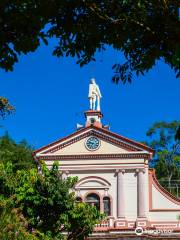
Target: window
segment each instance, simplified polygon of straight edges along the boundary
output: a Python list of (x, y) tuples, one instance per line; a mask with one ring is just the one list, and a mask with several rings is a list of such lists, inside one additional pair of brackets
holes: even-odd
[(100, 210), (100, 199), (98, 195), (94, 193), (90, 193), (92, 194), (87, 195), (86, 199), (86, 203), (91, 204), (89, 205), (94, 206), (98, 209), (96, 210)]
[(108, 197), (104, 197), (103, 199), (104, 213), (108, 216), (112, 215), (111, 214), (110, 203), (110, 198)]

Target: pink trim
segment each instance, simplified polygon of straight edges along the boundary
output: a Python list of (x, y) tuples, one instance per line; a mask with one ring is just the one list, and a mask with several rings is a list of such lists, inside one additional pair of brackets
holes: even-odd
[[(109, 197), (110, 201), (110, 215), (107, 217), (113, 217), (113, 200), (112, 196), (108, 194), (107, 195), (103, 194), (105, 195), (102, 195), (102, 199), (104, 199), (104, 197)], [(103, 205), (103, 213), (104, 211), (104, 203)]]
[[(75, 187), (80, 187), (79, 184), (80, 184), (86, 180), (89, 180), (85, 182), (89, 182), (92, 181), (97, 180), (97, 182), (101, 183), (104, 182), (108, 185), (111, 186), (111, 185), (107, 180), (100, 177), (94, 176), (87, 176), (89, 177), (85, 177), (81, 179), (76, 183)], [(103, 181), (102, 182), (98, 181), (99, 180)], [(105, 184), (104, 186), (106, 186)]]
[[(144, 168), (136, 165), (136, 168), (135, 166), (129, 167), (127, 167), (123, 166), (125, 167), (113, 166), (114, 167), (106, 166), (94, 166), (78, 167), (70, 167), (68, 168), (61, 166), (61, 168), (59, 169), (64, 170), (70, 170), (68, 171), (75, 170), (86, 170), (84, 171), (88, 170), (87, 171), (91, 169), (91, 170), (100, 169), (104, 169), (102, 170), (106, 169), (108, 170), (123, 169), (127, 169), (125, 170), (132, 169), (136, 169), (138, 167), (139, 169), (143, 169)], [(53, 165), (48, 165), (50, 164), (46, 165), (51, 167)], [(121, 164), (125, 164), (127, 163), (123, 163)]]
[[(102, 128), (98, 128), (94, 126), (88, 126), (90, 127), (83, 128), (65, 137), (60, 139), (40, 148), (33, 152), (33, 156), (34, 156), (38, 153), (49, 148), (50, 147), (59, 143), (59, 144), (68, 139), (75, 136), (79, 135), (81, 133), (85, 132), (89, 129), (92, 130), (91, 133), (92, 134), (96, 132), (93, 130), (97, 130), (99, 134), (100, 133), (104, 133), (110, 136), (117, 138), (119, 140), (121, 140), (131, 144), (135, 146), (133, 146), (136, 150), (136, 147), (141, 148), (145, 150), (150, 152), (150, 153), (154, 154), (154, 150), (151, 148), (145, 145), (130, 139), (114, 133), (108, 130)], [(129, 146), (130, 148), (132, 147), (130, 146)]]
[(53, 160), (51, 161), (58, 160), (77, 160), (84, 159), (82, 160), (89, 159), (102, 159), (100, 160), (107, 159), (130, 159), (139, 158), (148, 159), (149, 157), (149, 153), (136, 153), (128, 154), (122, 153), (124, 154), (87, 154), (81, 155), (75, 154), (77, 155), (54, 155), (48, 156), (44, 155), (40, 156), (36, 156), (37, 159), (42, 160)]
[(95, 194), (99, 196), (100, 202), (100, 212), (103, 213), (103, 205), (102, 196), (98, 191), (94, 190), (91, 190), (87, 192), (86, 193), (84, 196), (84, 201), (86, 201), (86, 197), (90, 194)]
[(38, 149), (33, 152), (33, 156), (37, 154), (37, 153), (46, 149), (53, 146), (54, 145), (55, 145), (64, 141), (67, 140), (67, 139), (72, 137), (76, 135), (85, 131), (86, 130), (88, 129), (85, 128), (83, 128), (65, 137), (59, 139), (51, 143), (41, 147), (41, 148)]
[(118, 134), (117, 134), (105, 129), (101, 129), (101, 131), (112, 136), (122, 140), (125, 141), (129, 142), (130, 143), (139, 147), (141, 147), (141, 148), (153, 153), (153, 155), (155, 151), (151, 148), (143, 144), (130, 139), (122, 136)]
[(171, 194), (165, 189), (161, 186), (157, 179), (155, 175), (155, 170), (153, 169), (149, 169), (149, 211), (154, 212), (172, 212), (176, 211), (180, 212), (180, 209), (154, 209), (152, 205), (152, 185), (166, 198), (172, 202), (178, 205), (180, 205), (180, 199), (177, 198)]
[(170, 221), (166, 222), (162, 221), (150, 221), (151, 224), (162, 224), (160, 223), (167, 224), (178, 224), (178, 221)]
[(180, 209), (152, 209), (149, 211), (154, 212), (179, 212), (180, 214)]
[[(98, 166), (96, 165), (106, 166), (105, 164), (99, 163), (93, 163), (95, 164), (91, 163), (93, 164), (85, 163), (87, 164), (83, 163), (77, 164), (75, 163), (71, 164), (73, 163), (66, 164), (62, 164), (62, 163), (61, 161), (61, 166), (64, 166), (62, 167), (67, 166), (87, 166), (91, 165), (90, 166), (94, 165)], [(136, 162), (132, 162), (128, 163), (124, 162), (117, 162), (115, 163), (105, 163), (108, 165), (115, 165), (117, 166), (117, 164), (129, 164), (127, 165), (132, 164), (142, 164), (140, 165), (145, 164), (143, 165), (144, 167), (144, 168), (148, 169), (146, 164), (139, 162), (140, 163)], [(134, 166), (130, 167), (132, 166), (128, 167), (130, 168), (136, 169), (138, 167), (139, 169), (139, 166), (136, 165), (136, 167)], [(119, 167), (121, 168), (119, 165), (118, 167)], [(49, 161), (48, 159), (47, 161)], [(123, 166), (122, 169), (123, 168), (124, 168)]]
[(115, 222), (115, 230), (118, 229), (116, 230), (120, 229), (121, 230), (126, 229), (127, 231), (128, 227), (128, 223), (127, 220), (123, 219), (116, 219)]
[(85, 117), (89, 115), (90, 116), (92, 116), (96, 115), (101, 117), (102, 119), (103, 115), (101, 112), (102, 111), (91, 110), (87, 110), (89, 111), (84, 112)]

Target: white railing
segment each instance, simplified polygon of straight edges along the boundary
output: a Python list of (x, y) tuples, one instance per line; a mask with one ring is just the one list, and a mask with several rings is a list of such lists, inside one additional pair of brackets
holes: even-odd
[(114, 225), (114, 220), (111, 218), (103, 220), (101, 223), (95, 225), (95, 228), (107, 228), (115, 226)]

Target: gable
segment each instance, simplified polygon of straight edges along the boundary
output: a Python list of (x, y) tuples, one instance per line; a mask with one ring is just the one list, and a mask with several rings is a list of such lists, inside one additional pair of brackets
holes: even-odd
[[(82, 154), (88, 154), (93, 153), (100, 154), (117, 153), (126, 153), (130, 151), (128, 150), (123, 148), (115, 145), (115, 144), (108, 142), (104, 140), (100, 139), (100, 146), (97, 150), (93, 151), (88, 150), (86, 147), (86, 140), (89, 138), (87, 137), (86, 137), (82, 139), (65, 147), (58, 150), (53, 151), (52, 154), (55, 155), (65, 155)], [(91, 135), (88, 137), (92, 136), (94, 135)]]
[[(110, 131), (101, 128), (91, 127), (87, 127), (80, 130), (66, 137), (48, 145), (41, 148), (35, 151), (34, 154), (36, 157), (45, 156), (55, 156), (68, 155), (72, 155), (101, 154), (117, 154), (133, 152), (137, 152), (142, 153), (140, 152), (152, 153), (153, 151), (152, 149), (144, 145), (129, 139), (113, 133)], [(86, 140), (92, 135), (100, 140), (100, 146), (97, 150), (93, 151), (88, 150), (85, 144)]]

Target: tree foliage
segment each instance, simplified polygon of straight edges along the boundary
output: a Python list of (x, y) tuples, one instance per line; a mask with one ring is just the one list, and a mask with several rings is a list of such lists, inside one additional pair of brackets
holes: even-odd
[(42, 164), (41, 169), (41, 173), (38, 172), (37, 168), (25, 169), (14, 171), (12, 163), (0, 163), (0, 239), (5, 240), (15, 239), (20, 240), (24, 239), (31, 240), (82, 240), (92, 232), (96, 223), (99, 223), (104, 216), (97, 211), (97, 209), (85, 203), (76, 203), (73, 187), (77, 180), (77, 178), (69, 178), (66, 180), (62, 180), (58, 165), (54, 164), (51, 170), (48, 170), (46, 166)]
[(13, 166), (12, 163), (8, 162), (4, 163), (0, 162), (0, 239), (3, 240), (12, 240), (10, 239), (22, 240), (26, 239), (27, 240), (48, 240), (44, 234), (37, 231), (37, 230), (33, 232), (28, 231), (28, 222), (23, 215), (21, 210), (19, 209), (15, 203), (15, 190), (19, 183), (16, 174), (13, 170)]
[[(20, 183), (16, 190), (16, 202), (22, 210), (23, 214), (28, 220), (30, 228), (34, 228), (45, 234), (53, 239), (66, 239), (71, 240), (76, 239), (84, 239), (84, 237), (89, 235), (93, 230), (94, 225), (100, 221), (102, 217), (95, 207), (92, 207), (84, 203), (76, 203), (75, 200), (74, 192), (69, 190), (75, 186), (73, 185), (77, 182), (77, 178), (69, 178), (66, 180), (62, 180), (60, 174), (59, 169), (57, 164), (54, 164), (51, 170), (48, 170), (45, 165), (42, 165), (42, 173), (39, 175), (37, 169), (33, 169), (28, 172), (26, 171), (21, 171), (18, 177)], [(66, 232), (67, 234), (66, 238), (64, 237), (63, 232)]]
[(22, 169), (29, 169), (34, 166), (35, 166), (35, 162), (32, 156), (33, 148), (25, 141), (27, 140), (22, 140), (21, 142), (17, 143), (11, 138), (7, 132), (6, 132), (4, 136), (0, 137), (0, 162), (6, 163), (7, 162), (12, 162), (14, 171)]
[(156, 151), (155, 159), (158, 159), (156, 166), (155, 164), (156, 174), (159, 180), (167, 181), (168, 183), (167, 187), (170, 190), (173, 181), (176, 181), (180, 179), (180, 140), (176, 137), (175, 137), (180, 126), (180, 122), (178, 121), (174, 121), (169, 123), (165, 122), (158, 122), (153, 125), (147, 132), (147, 136), (151, 137), (151, 139), (149, 143), (150, 146), (156, 150)]
[(23, 216), (20, 210), (17, 209), (12, 207), (12, 205), (6, 200), (1, 200), (0, 203), (0, 239), (3, 240), (12, 240), (10, 239), (19, 240), (49, 240), (42, 234), (37, 232), (31, 233), (27, 230), (28, 223), (26, 219)]
[(80, 0), (76, 1), (42, 0), (24, 0), (20, 1), (16, 0), (3, 0), (0, 4), (0, 29), (1, 33), (0, 38), (0, 67), (8, 71), (13, 69), (14, 63), (18, 61), (19, 55), (28, 53), (36, 50), (42, 41), (47, 44), (50, 38), (55, 38), (59, 41), (53, 52), (54, 56), (71, 56), (77, 58), (77, 63), (81, 66), (95, 60), (94, 58), (97, 51), (103, 51), (107, 46), (111, 46), (115, 49), (123, 52), (126, 59), (125, 63), (115, 62), (113, 66), (115, 73), (113, 79), (116, 83), (120, 80), (124, 82), (131, 81), (133, 71), (138, 75), (143, 74), (153, 67), (158, 59), (162, 59), (174, 69), (178, 78), (180, 74), (180, 37), (179, 4), (178, 0), (171, 1), (167, 0), (114, 0), (104, 1)]

